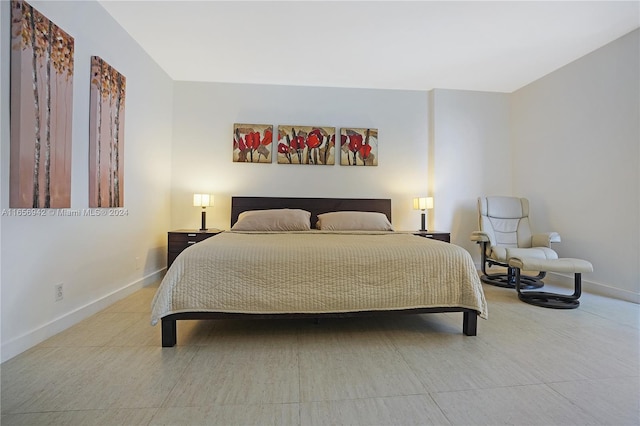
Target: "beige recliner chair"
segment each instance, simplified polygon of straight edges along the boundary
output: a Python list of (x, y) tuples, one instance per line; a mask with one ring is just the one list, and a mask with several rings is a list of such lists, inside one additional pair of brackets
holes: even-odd
[[(499, 196), (478, 197), (479, 226), (481, 231), (474, 231), (471, 236), (471, 240), (481, 245), (481, 256), (482, 282), (502, 287), (515, 288), (515, 271), (509, 264), (509, 259), (513, 257), (543, 259), (558, 259), (557, 253), (549, 247), (551, 243), (561, 241), (559, 233), (553, 232), (532, 234), (529, 218), (529, 204), (527, 199), (523, 198)], [(539, 271), (537, 276), (520, 275), (520, 288), (538, 288), (544, 285), (542, 280), (547, 272)], [(497, 266), (508, 268), (506, 272), (488, 274), (486, 267)]]

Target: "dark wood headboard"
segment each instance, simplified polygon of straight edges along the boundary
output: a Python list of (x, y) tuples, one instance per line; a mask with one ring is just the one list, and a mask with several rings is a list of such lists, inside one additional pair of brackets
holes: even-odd
[(282, 197), (232, 197), (231, 208), (231, 227), (235, 224), (240, 213), (251, 210), (262, 210), (288, 208), (301, 209), (311, 212), (311, 229), (315, 228), (318, 214), (337, 211), (353, 211), (376, 212), (384, 213), (391, 223), (391, 199), (356, 199), (334, 198), (304, 198)]

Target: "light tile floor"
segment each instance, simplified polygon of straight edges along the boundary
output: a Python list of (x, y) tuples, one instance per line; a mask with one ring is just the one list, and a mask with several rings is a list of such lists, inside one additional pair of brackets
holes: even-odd
[(305, 320), (231, 320), (178, 322), (178, 347), (161, 349), (160, 329), (149, 325), (150, 302), (156, 287), (146, 288), (1, 365), (1, 425), (159, 425), (163, 424), (282, 425), (388, 424), (483, 425), (640, 425), (639, 305), (584, 293), (578, 310), (550, 310), (521, 303), (513, 290), (484, 286), (489, 306), (489, 320), (479, 320), (477, 337), (463, 336), (461, 313), (323, 320), (318, 324)]

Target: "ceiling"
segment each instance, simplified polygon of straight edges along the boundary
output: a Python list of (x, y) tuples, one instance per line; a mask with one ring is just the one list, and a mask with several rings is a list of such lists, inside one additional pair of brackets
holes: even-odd
[(423, 90), (435, 88), (505, 92), (511, 92), (640, 27), (640, 1), (499, 1), (495, 2), (475, 1), (218, 1), (124, 1), (102, 0), (101, 4), (174, 80), (313, 86)]

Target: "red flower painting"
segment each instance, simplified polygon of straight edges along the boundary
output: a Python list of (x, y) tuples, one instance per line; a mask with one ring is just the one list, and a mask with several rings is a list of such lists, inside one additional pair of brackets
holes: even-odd
[(378, 142), (378, 129), (363, 128), (343, 128), (341, 131), (341, 165), (362, 166), (377, 166)]
[(335, 128), (314, 126), (303, 126), (281, 125), (278, 128), (278, 163), (285, 164), (302, 164), (331, 165), (335, 164)]
[(239, 162), (262, 163), (271, 163), (271, 147), (273, 136), (273, 126), (261, 124), (234, 124), (233, 141), (233, 162)]

